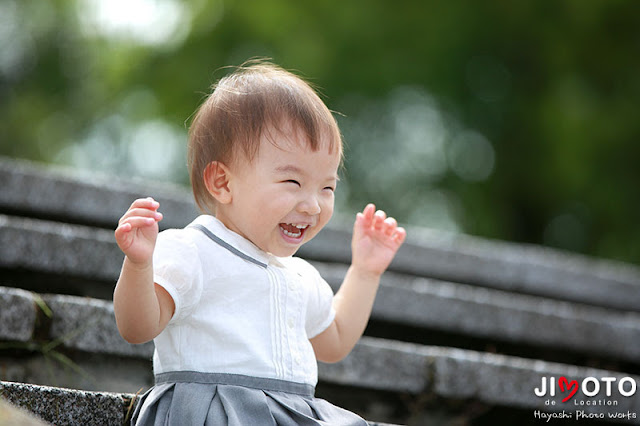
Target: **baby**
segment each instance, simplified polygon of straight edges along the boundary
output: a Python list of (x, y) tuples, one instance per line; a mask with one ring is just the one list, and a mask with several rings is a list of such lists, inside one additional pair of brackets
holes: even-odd
[(158, 232), (159, 204), (151, 198), (136, 200), (120, 220), (114, 235), (126, 258), (114, 293), (114, 310), (120, 334), (131, 344), (155, 340), (153, 363), (156, 384), (140, 400), (133, 417), (133, 424), (228, 425), (367, 425), (361, 417), (313, 396), (317, 378), (317, 361), (335, 362), (345, 358), (365, 330), (381, 277), (405, 239), (406, 231), (371, 203), (356, 215), (352, 243), (352, 263), (336, 296), (312, 265), (294, 255), (301, 245), (312, 239), (331, 219), (342, 156), (342, 139), (334, 117), (311, 87), (300, 78), (270, 63), (250, 63), (219, 81), (197, 112), (189, 131), (188, 162), (195, 200), (203, 213), (185, 228)]

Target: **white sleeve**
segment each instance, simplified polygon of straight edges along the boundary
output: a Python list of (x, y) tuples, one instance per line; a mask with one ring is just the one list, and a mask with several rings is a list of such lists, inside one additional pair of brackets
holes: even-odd
[(308, 339), (310, 339), (321, 333), (330, 326), (335, 317), (335, 310), (333, 307), (333, 291), (327, 282), (321, 276), (317, 270), (309, 264), (307, 264), (310, 272), (304, 276), (310, 278), (310, 282), (314, 286), (310, 289), (307, 310), (307, 315), (305, 327)]
[(199, 302), (202, 292), (202, 270), (196, 245), (189, 237), (188, 233), (183, 230), (172, 230), (162, 231), (158, 236), (153, 256), (154, 282), (164, 288), (171, 296), (175, 305), (175, 311), (170, 324), (180, 321), (191, 314)]

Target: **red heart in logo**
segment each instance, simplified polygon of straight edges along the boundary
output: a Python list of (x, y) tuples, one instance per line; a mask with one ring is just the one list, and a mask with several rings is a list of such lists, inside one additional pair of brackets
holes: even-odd
[(567, 378), (563, 376), (558, 379), (558, 383), (561, 391), (563, 392), (568, 391), (570, 392), (568, 396), (563, 399), (562, 402), (565, 402), (569, 400), (577, 393), (579, 385), (577, 380), (572, 380), (570, 383)]

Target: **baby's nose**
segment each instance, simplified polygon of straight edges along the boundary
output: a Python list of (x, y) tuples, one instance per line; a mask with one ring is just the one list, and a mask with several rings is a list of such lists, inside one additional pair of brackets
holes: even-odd
[(313, 196), (309, 196), (303, 200), (298, 204), (298, 211), (311, 215), (318, 215), (321, 211), (320, 203), (318, 202), (317, 198)]

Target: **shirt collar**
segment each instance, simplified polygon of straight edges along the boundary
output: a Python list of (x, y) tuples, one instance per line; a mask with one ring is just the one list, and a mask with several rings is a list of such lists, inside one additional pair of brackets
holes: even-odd
[(265, 252), (250, 241), (237, 233), (228, 229), (223, 223), (214, 216), (210, 215), (201, 215), (194, 220), (191, 224), (203, 226), (219, 238), (245, 255), (254, 259), (263, 264), (271, 264), (277, 266), (283, 266), (278, 257)]

